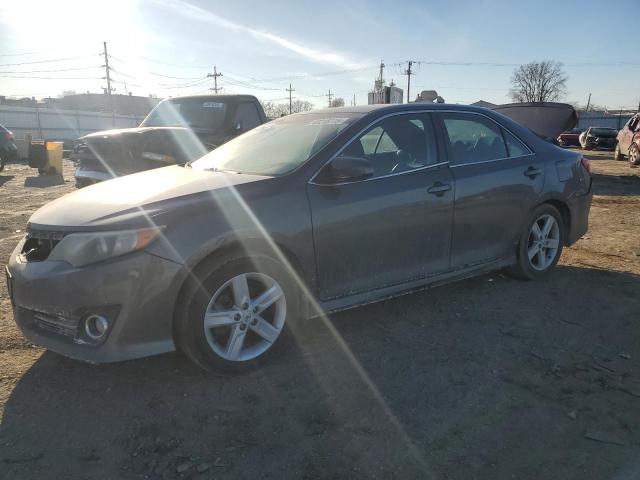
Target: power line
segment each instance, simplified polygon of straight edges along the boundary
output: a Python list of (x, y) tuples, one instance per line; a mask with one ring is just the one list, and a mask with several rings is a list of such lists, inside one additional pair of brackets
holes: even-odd
[(105, 77), (54, 77), (34, 76), (30, 76), (8, 75), (0, 75), (0, 78), (10, 78), (33, 79), (56, 80), (92, 80), (97, 79), (95, 80), (105, 79)]
[(102, 68), (102, 65), (95, 65), (97, 66), (85, 67), (80, 67), (63, 69), (43, 70), (19, 71), (0, 71), (0, 73), (7, 74), (20, 74), (43, 73), (47, 73), (66, 72), (70, 71), (89, 70), (93, 69)]
[(99, 54), (95, 55), (86, 55), (73, 57), (69, 57), (56, 59), (36, 61), (28, 62), (24, 62), (8, 64), (0, 64), (0, 67), (2, 67), (28, 65), (47, 63), (51, 63), (67, 61), (98, 56)]

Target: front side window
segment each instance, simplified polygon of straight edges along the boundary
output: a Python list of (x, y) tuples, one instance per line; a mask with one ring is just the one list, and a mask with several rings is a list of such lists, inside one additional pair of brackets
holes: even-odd
[(397, 115), (384, 119), (353, 140), (343, 151), (341, 155), (358, 157), (367, 159), (371, 164), (374, 170), (374, 177), (376, 177), (413, 170), (437, 163), (437, 158), (435, 138), (431, 117), (427, 114), (409, 114), (405, 115)]
[(455, 164), (465, 164), (507, 158), (508, 155), (500, 127), (494, 122), (480, 115), (463, 113), (443, 113), (442, 118), (451, 147), (453, 158)]

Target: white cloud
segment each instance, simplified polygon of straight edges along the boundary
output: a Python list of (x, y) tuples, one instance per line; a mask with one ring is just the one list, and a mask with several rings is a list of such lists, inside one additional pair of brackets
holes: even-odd
[(344, 68), (356, 68), (362, 65), (355, 62), (351, 61), (340, 53), (331, 51), (325, 51), (309, 47), (275, 34), (258, 30), (232, 21), (199, 7), (182, 0), (151, 0), (155, 3), (172, 10), (176, 13), (189, 18), (190, 19), (212, 23), (218, 26), (232, 31), (248, 33), (255, 38), (274, 44), (314, 62), (328, 65), (332, 65)]

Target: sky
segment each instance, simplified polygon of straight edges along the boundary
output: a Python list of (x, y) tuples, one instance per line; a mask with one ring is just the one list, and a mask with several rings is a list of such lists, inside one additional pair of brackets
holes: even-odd
[(216, 67), (224, 76), (217, 78), (223, 93), (252, 93), (262, 100), (286, 101), (290, 82), (294, 97), (325, 107), (329, 90), (349, 103), (365, 104), (382, 60), (386, 65), (384, 79), (407, 89), (406, 60), (416, 61), (411, 82), (411, 98), (421, 90), (434, 89), (450, 103), (470, 103), (481, 99), (495, 103), (509, 103), (510, 78), (516, 65), (547, 59), (562, 62), (568, 78), (564, 101), (585, 104), (591, 92), (591, 103), (612, 109), (637, 107), (640, 102), (640, 63), (636, 34), (627, 45), (631, 32), (637, 32), (640, 0), (585, 1), (497, 1), (485, 0), (427, 1), (292, 1), (112, 0), (108, 2), (77, 0), (0, 0), (0, 96), (57, 96), (66, 90), (100, 92), (106, 85), (102, 41), (107, 42), (115, 92), (164, 97), (208, 92), (214, 81), (206, 76)]

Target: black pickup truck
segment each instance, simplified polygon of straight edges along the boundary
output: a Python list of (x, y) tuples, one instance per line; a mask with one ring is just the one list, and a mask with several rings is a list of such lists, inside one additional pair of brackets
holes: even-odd
[(149, 114), (137, 128), (100, 131), (79, 138), (72, 157), (76, 162), (75, 180), (78, 188), (115, 177), (174, 164), (180, 164), (195, 159), (238, 135), (266, 122), (266, 116), (257, 98), (250, 95), (204, 95), (177, 97), (163, 100)]

